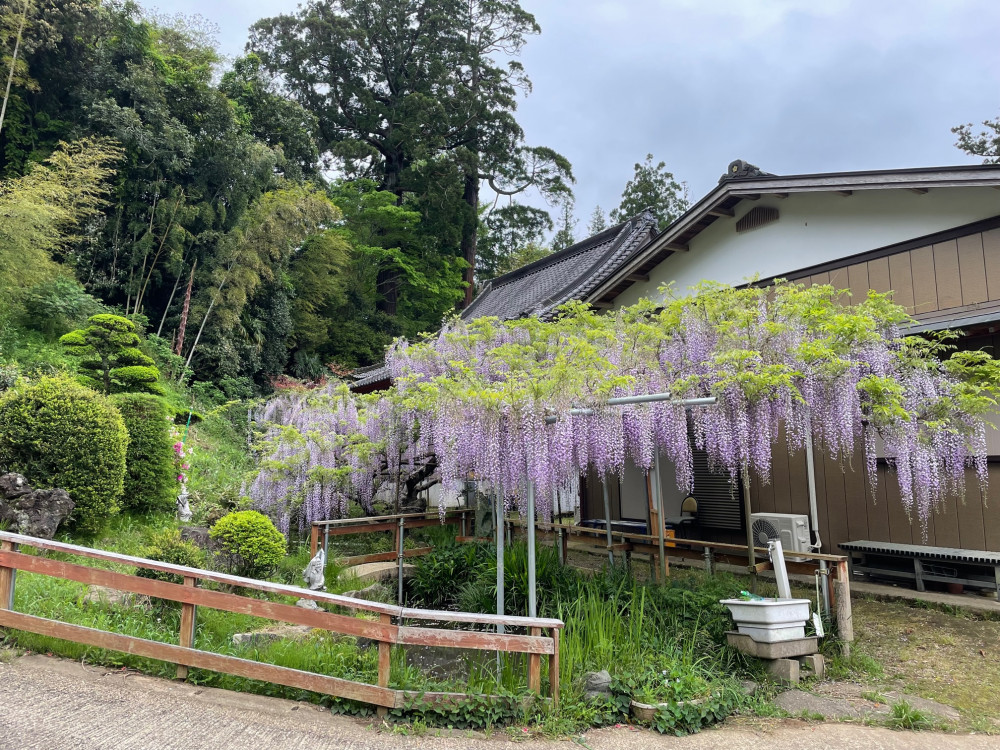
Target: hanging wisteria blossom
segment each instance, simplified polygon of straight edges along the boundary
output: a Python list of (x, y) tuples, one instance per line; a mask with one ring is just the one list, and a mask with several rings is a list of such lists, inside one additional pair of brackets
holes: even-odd
[[(964, 492), (966, 469), (972, 467), (985, 486), (985, 414), (994, 408), (1000, 367), (984, 352), (950, 352), (946, 333), (927, 338), (902, 338), (900, 331), (910, 318), (885, 295), (871, 293), (866, 300), (851, 300), (831, 286), (806, 287), (780, 282), (765, 288), (703, 284), (686, 297), (667, 295), (660, 306), (647, 301), (603, 316), (578, 303), (566, 306), (555, 320), (451, 320), (435, 335), (419, 342), (397, 341), (386, 353), (394, 388), (375, 397), (353, 397), (344, 386), (271, 400), (256, 418), (265, 428), (265, 459), (249, 492), (259, 507), (303, 524), (323, 515), (343, 515), (350, 499), (369, 507), (379, 484), (406, 476), (433, 460), (446, 502), (462, 490), (469, 477), (487, 483), (509, 503), (521, 502), (528, 482), (534, 484), (539, 515), (550, 518), (554, 498), (591, 469), (602, 475), (622, 473), (627, 461), (649, 470), (657, 454), (675, 466), (678, 487), (689, 492), (693, 479), (693, 447), (705, 451), (712, 466), (736, 476), (743, 471), (769, 482), (773, 450), (798, 450), (810, 433), (818, 447), (845, 464), (859, 449), (873, 484), (880, 454), (894, 467), (904, 507), (925, 522), (935, 505), (949, 495)], [(674, 399), (623, 406), (608, 406), (610, 398), (651, 393), (669, 394)], [(677, 400), (716, 397), (713, 405), (687, 411)], [(775, 446), (784, 427), (785, 444)]]

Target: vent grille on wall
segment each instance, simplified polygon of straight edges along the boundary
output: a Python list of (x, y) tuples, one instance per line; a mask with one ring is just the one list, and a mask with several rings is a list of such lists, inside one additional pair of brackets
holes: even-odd
[(749, 232), (771, 223), (777, 221), (779, 217), (779, 212), (777, 208), (761, 206), (753, 208), (749, 211), (736, 222), (736, 231), (739, 233)]
[(693, 494), (698, 503), (697, 521), (699, 525), (708, 528), (736, 530), (742, 530), (744, 526), (742, 507), (742, 490), (741, 483), (732, 484), (728, 472), (715, 473), (710, 470), (707, 453), (693, 448), (694, 470)]

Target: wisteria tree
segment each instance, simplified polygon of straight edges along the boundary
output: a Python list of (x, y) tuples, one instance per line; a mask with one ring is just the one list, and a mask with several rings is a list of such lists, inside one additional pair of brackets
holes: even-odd
[[(693, 475), (692, 446), (705, 450), (714, 466), (733, 475), (751, 470), (769, 482), (772, 452), (783, 424), (788, 450), (800, 448), (809, 432), (821, 449), (845, 462), (860, 448), (873, 484), (879, 450), (895, 469), (904, 506), (924, 523), (935, 505), (949, 495), (964, 492), (967, 466), (986, 482), (984, 415), (995, 408), (1000, 366), (984, 352), (953, 352), (949, 333), (905, 338), (900, 332), (910, 319), (888, 296), (872, 293), (860, 302), (831, 287), (778, 283), (767, 287), (703, 284), (686, 297), (670, 294), (659, 307), (648, 301), (608, 314), (597, 314), (582, 304), (571, 304), (553, 321), (452, 320), (437, 334), (419, 342), (397, 341), (387, 353), (395, 387), (377, 396), (353, 397), (345, 387), (270, 401), (259, 417), (268, 425), (262, 469), (249, 491), (255, 502), (285, 523), (295, 515), (300, 523), (344, 513), (351, 498), (368, 507), (379, 482), (410, 477), (430, 460), (447, 497), (459, 492), (469, 476), (488, 483), (510, 503), (521, 500), (528, 481), (534, 484), (539, 515), (550, 517), (555, 494), (592, 467), (602, 474), (623, 472), (627, 457), (647, 470), (658, 452), (675, 464), (678, 487), (690, 491)], [(649, 393), (670, 393), (676, 400), (714, 396), (716, 404), (689, 412), (671, 400), (611, 407), (608, 398)]]

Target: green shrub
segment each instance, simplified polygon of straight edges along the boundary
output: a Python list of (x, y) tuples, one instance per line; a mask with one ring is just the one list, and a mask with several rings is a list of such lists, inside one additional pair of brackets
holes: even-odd
[(93, 533), (99, 530), (106, 520), (118, 512), (124, 483), (128, 434), (120, 413), (108, 399), (66, 377), (46, 377), (34, 384), (16, 388), (0, 396), (0, 469), (22, 473), (35, 488), (61, 488), (67, 491), (76, 504), (70, 520), (83, 533)]
[[(150, 547), (145, 550), (143, 556), (148, 559), (156, 561), (196, 568), (204, 568), (206, 555), (204, 551), (191, 542), (183, 541), (178, 529), (171, 529), (155, 536)], [(141, 568), (135, 573), (140, 577), (180, 584), (184, 582), (182, 576), (148, 569)]]
[(138, 348), (141, 341), (135, 325), (131, 320), (113, 314), (99, 314), (89, 317), (87, 327), (69, 332), (60, 338), (60, 342), (80, 358), (81, 379), (85, 384), (105, 393), (146, 392), (161, 394), (163, 389), (159, 382), (159, 371), (155, 366), (154, 360)]
[(267, 517), (256, 511), (237, 511), (224, 516), (211, 528), (210, 535), (220, 546), (219, 560), (226, 571), (236, 575), (254, 578), (265, 578), (274, 572), (286, 553), (286, 539)]
[(174, 498), (178, 486), (174, 469), (167, 408), (161, 399), (147, 394), (122, 394), (112, 398), (121, 413), (130, 439), (126, 459), (126, 472), (122, 505), (127, 509), (141, 513), (174, 509)]
[(83, 286), (74, 279), (60, 275), (29, 288), (24, 300), (24, 323), (26, 327), (41, 331), (50, 335), (63, 332), (84, 322), (88, 317), (102, 312), (106, 309), (101, 302), (86, 292)]

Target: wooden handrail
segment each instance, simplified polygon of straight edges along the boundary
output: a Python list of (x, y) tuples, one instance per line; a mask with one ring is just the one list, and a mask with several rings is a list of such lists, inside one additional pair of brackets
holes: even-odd
[[(440, 516), (436, 511), (415, 513), (338, 519), (318, 520), (311, 522), (312, 526), (328, 527), (358, 525), (362, 526), (373, 523), (377, 523), (402, 519), (435, 519), (440, 521)], [(452, 509), (445, 512), (445, 519), (452, 516), (462, 516), (474, 512), (470, 507), (465, 509)]]
[[(419, 645), (528, 654), (528, 688), (540, 691), (540, 656), (547, 656), (556, 673), (549, 676), (552, 701), (558, 702), (558, 631), (565, 626), (561, 620), (405, 608), (173, 564), (0, 531), (0, 625), (97, 647), (128, 652), (178, 664), (178, 676), (185, 677), (188, 667), (202, 668), (372, 703), (383, 713), (389, 708), (402, 706), (420, 694), (388, 688), (391, 645)], [(196, 607), (200, 606), (281, 621), (374, 640), (379, 644), (378, 686), (193, 649)], [(78, 626), (14, 611), (13, 596), (17, 570), (149, 596), (182, 604), (180, 646)], [(239, 588), (311, 600), (380, 615), (378, 621), (197, 587), (198, 581), (209, 581)], [(19, 545), (181, 576), (184, 584), (175, 583), (19, 552)], [(406, 619), (526, 628), (528, 635), (406, 626)], [(460, 700), (461, 694), (433, 693), (431, 700)]]

